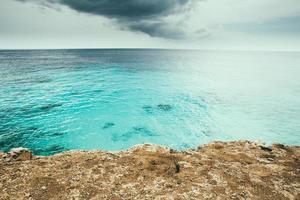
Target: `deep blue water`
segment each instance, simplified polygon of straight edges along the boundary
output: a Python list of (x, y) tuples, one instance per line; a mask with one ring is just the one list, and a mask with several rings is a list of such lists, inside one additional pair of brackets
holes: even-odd
[(216, 140), (228, 141), (241, 139), (258, 140), (268, 143), (277, 142), (293, 145), (300, 145), (300, 52), (258, 52), (212, 51), (153, 50), (25, 50), (23, 51), (0, 51), (0, 150), (6, 151), (13, 147), (27, 147), (33, 150), (36, 154), (47, 155), (71, 149), (92, 149), (115, 150), (127, 149), (133, 145), (143, 143), (154, 143), (181, 149), (193, 147)]

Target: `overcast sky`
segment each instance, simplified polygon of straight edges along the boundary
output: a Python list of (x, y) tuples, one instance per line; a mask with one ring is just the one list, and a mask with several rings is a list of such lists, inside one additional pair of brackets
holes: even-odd
[(0, 49), (55, 48), (186, 48), (209, 49), (250, 50), (300, 50), (300, 0), (263, 0), (259, 1), (251, 0), (0, 0)]

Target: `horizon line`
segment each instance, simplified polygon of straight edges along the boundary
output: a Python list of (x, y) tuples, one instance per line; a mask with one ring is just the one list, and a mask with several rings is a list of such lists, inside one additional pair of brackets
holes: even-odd
[(276, 50), (266, 49), (221, 49), (223, 48), (218, 49), (210, 48), (212, 49), (190, 48), (159, 48), (135, 47), (122, 47), (114, 48), (110, 47), (98, 48), (82, 48), (78, 47), (80, 48), (0, 48), (0, 51), (41, 51), (60, 50), (169, 50), (188, 51), (232, 51), (251, 52), (300, 52), (300, 50), (282, 50), (274, 49)]

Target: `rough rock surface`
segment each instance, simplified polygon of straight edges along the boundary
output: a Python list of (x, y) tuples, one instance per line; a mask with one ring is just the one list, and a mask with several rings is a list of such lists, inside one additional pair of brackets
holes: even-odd
[(274, 145), (270, 147), (263, 147), (258, 144), (245, 141), (229, 142), (230, 143), (216, 142), (200, 147), (196, 150), (190, 150), (179, 152), (154, 145), (145, 145), (137, 146), (129, 150), (115, 153), (99, 151), (90, 152), (76, 151), (67, 152), (47, 157), (34, 156), (32, 160), (20, 161), (7, 161), (1, 158), (0, 165), (0, 199), (36, 199), (40, 200), (59, 199), (191, 199), (255, 199), (259, 200), (268, 199), (274, 200), (281, 199), (300, 199), (300, 147), (288, 147), (281, 145)]
[(25, 148), (21, 148), (21, 147), (19, 148), (14, 148), (10, 150), (11, 151), (2, 157), (6, 160), (4, 161), (20, 161), (31, 160), (32, 158), (32, 153), (29, 149)]

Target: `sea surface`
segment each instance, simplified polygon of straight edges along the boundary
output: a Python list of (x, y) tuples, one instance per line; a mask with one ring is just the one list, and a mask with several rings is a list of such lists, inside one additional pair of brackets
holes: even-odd
[(275, 142), (291, 145), (300, 145), (300, 52), (262, 52), (174, 50), (110, 49), (102, 50), (20, 50), (0, 51), (0, 150), (6, 151), (14, 147), (28, 147), (39, 155), (49, 155), (68, 150), (78, 149), (85, 150), (125, 150), (136, 144), (153, 143), (180, 149), (192, 148), (216, 140), (227, 141), (244, 139), (264, 142), (268, 144)]

